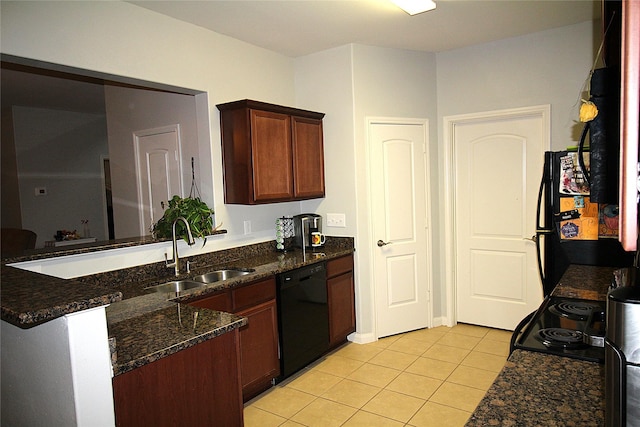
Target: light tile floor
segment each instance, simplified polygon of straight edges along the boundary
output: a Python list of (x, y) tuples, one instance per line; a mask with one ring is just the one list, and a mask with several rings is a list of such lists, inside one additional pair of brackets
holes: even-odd
[(508, 355), (511, 332), (463, 324), (451, 328), (441, 327), (420, 330), (386, 338), (364, 345), (348, 343), (291, 378), (265, 392), (245, 405), (244, 415), (246, 427), (293, 426), (368, 426), (462, 427), (502, 368)]

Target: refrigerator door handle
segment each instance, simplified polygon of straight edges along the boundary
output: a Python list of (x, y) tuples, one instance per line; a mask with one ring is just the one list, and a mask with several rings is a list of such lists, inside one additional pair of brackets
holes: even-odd
[(540, 240), (543, 235), (553, 233), (553, 230), (547, 229), (547, 223), (541, 224), (541, 212), (544, 194), (546, 187), (545, 178), (546, 166), (543, 170), (543, 173), (539, 188), (536, 215), (536, 233), (530, 240), (534, 241), (536, 246), (536, 254), (539, 274), (543, 288), (546, 281), (543, 265)]
[(554, 232), (551, 230), (536, 230), (536, 233), (529, 238), (525, 237), (524, 236), (523, 240), (531, 241), (535, 243), (537, 243), (542, 235), (548, 234), (552, 234)]
[(540, 183), (537, 201), (536, 220), (536, 229), (538, 230), (546, 228), (546, 224), (540, 224), (541, 218), (541, 210), (542, 206), (545, 187), (545, 181), (544, 174), (545, 170), (543, 167), (543, 175)]

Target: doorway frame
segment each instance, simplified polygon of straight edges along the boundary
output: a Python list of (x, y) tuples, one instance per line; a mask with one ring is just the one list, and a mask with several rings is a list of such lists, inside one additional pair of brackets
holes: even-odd
[(532, 106), (488, 111), (455, 115), (443, 116), (444, 179), (444, 234), (445, 256), (445, 290), (447, 315), (442, 319), (445, 325), (451, 327), (457, 325), (457, 293), (456, 262), (455, 255), (456, 251), (455, 238), (456, 233), (455, 224), (455, 202), (457, 186), (455, 179), (455, 129), (457, 125), (483, 121), (490, 119), (503, 118), (502, 119), (538, 116), (543, 120), (544, 128), (543, 133), (545, 140), (542, 145), (545, 151), (550, 150), (551, 134), (551, 104), (546, 104)]

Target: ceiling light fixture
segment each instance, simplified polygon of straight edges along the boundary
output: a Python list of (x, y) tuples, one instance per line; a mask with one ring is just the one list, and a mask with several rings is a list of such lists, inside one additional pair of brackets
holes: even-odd
[(392, 0), (392, 2), (402, 9), (407, 13), (412, 16), (420, 13), (432, 10), (436, 8), (436, 3), (432, 0)]

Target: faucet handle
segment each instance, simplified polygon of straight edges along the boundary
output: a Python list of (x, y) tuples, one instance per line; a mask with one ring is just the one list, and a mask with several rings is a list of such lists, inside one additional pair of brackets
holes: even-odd
[(187, 260), (186, 263), (186, 273), (190, 273), (191, 272), (190, 269), (192, 264), (194, 264), (196, 263), (189, 260)]

